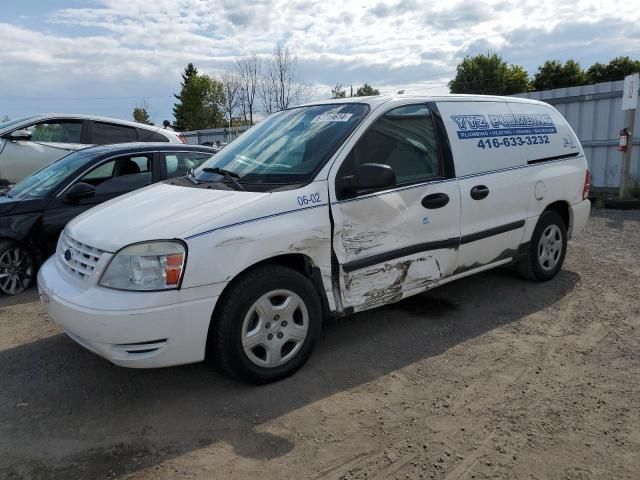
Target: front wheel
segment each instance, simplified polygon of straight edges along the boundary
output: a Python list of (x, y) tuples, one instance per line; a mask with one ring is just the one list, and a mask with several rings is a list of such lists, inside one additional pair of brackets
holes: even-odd
[(0, 241), (0, 292), (7, 295), (15, 295), (20, 293), (27, 289), (32, 284), (35, 270), (35, 262), (29, 250), (23, 246), (13, 241)]
[(246, 274), (237, 280), (223, 296), (212, 320), (207, 343), (207, 354), (213, 358), (225, 374), (258, 384), (272, 382), (291, 375), (303, 365), (310, 356), (321, 329), (322, 311), (319, 295), (310, 281), (299, 272), (277, 265), (265, 265)]
[(549, 211), (543, 213), (540, 217), (532, 236), (527, 254), (517, 265), (517, 271), (525, 278), (537, 281), (546, 281), (555, 277), (562, 267), (567, 248), (567, 228), (561, 216), (555, 212)]

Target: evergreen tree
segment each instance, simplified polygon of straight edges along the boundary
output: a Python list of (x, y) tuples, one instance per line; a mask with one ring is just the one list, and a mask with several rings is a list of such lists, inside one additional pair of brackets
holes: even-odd
[(150, 118), (146, 108), (142, 106), (139, 106), (134, 108), (133, 113), (133, 118), (136, 122), (144, 124), (151, 125)]
[(189, 63), (182, 74), (181, 90), (179, 94), (173, 94), (178, 101), (174, 106), (173, 111), (175, 119), (175, 128), (180, 131), (189, 130), (188, 125), (193, 124), (194, 110), (198, 102), (198, 100), (195, 95), (197, 89), (191, 85), (192, 80), (198, 76), (198, 69), (191, 63)]
[(174, 95), (178, 101), (174, 106), (175, 128), (180, 131), (189, 131), (201, 129), (221, 127), (225, 126), (224, 111), (224, 93), (222, 83), (206, 75), (200, 75), (196, 67), (190, 62), (182, 75), (181, 90), (179, 94)]

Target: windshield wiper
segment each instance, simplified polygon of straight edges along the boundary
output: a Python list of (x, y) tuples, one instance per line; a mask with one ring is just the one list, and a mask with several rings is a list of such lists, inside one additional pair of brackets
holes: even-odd
[(227, 170), (216, 167), (212, 168), (210, 167), (203, 168), (203, 172), (212, 173), (224, 176), (224, 178), (232, 182), (239, 190), (246, 191), (246, 189), (236, 180), (241, 177), (237, 173)]
[(199, 183), (199, 182), (195, 177), (194, 172), (194, 168), (190, 168), (188, 172), (187, 177), (190, 180), (196, 185), (200, 184)]

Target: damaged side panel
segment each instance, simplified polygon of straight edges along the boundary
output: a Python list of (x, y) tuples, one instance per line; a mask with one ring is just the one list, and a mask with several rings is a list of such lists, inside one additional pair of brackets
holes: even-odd
[[(345, 303), (354, 306), (355, 312), (398, 301), (407, 296), (435, 287), (443, 277), (438, 258), (439, 254), (433, 255), (416, 254), (412, 256), (351, 272), (343, 272), (342, 279), (344, 286)], [(449, 254), (455, 255), (455, 249), (450, 249)]]
[[(440, 280), (452, 274), (456, 264), (458, 252), (460, 199), (457, 181), (440, 181), (334, 203), (331, 207), (334, 219), (333, 246), (339, 265), (338, 279), (343, 307), (359, 311), (394, 302), (408, 296), (436, 286)], [(423, 198), (433, 194), (446, 194), (450, 200), (443, 208), (427, 209), (422, 204)], [(445, 247), (437, 243), (448, 243)]]

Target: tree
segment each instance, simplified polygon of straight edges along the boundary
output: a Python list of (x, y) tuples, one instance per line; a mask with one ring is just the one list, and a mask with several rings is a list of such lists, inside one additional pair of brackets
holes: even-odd
[(479, 94), (508, 95), (527, 91), (529, 82), (526, 70), (518, 65), (510, 65), (497, 54), (490, 52), (472, 57), (467, 55), (457, 67), (456, 75), (449, 83), (450, 93)]
[(182, 74), (181, 90), (179, 94), (173, 94), (178, 101), (174, 106), (173, 110), (176, 129), (181, 131), (188, 130), (196, 123), (195, 118), (203, 116), (197, 112), (201, 108), (205, 102), (205, 93), (202, 88), (203, 86), (201, 81), (196, 85), (193, 81), (199, 77), (197, 68), (191, 63), (189, 63)]
[(148, 111), (149, 111), (149, 106), (146, 100), (139, 105), (134, 108), (133, 113), (133, 117), (134, 121), (148, 125), (152, 125)]
[(233, 118), (233, 114), (236, 110), (240, 97), (242, 83), (240, 77), (234, 72), (224, 71), (219, 79), (222, 86), (224, 96), (223, 103), (224, 110), (228, 117), (228, 123), (230, 129)]
[(255, 110), (255, 99), (259, 89), (259, 84), (261, 65), (260, 59), (255, 52), (251, 52), (239, 57), (236, 61), (236, 69), (240, 78), (241, 88), (239, 100), (244, 120), (253, 126), (253, 117)]
[(628, 56), (621, 56), (613, 59), (607, 64), (595, 63), (586, 72), (586, 79), (589, 84), (609, 81), (623, 80), (628, 75), (636, 72), (640, 72), (640, 60), (633, 60)]
[(365, 82), (363, 86), (358, 88), (356, 92), (355, 96), (359, 97), (364, 96), (369, 96), (380, 95), (380, 91), (379, 90), (374, 88), (367, 83)]
[(174, 95), (178, 100), (174, 107), (175, 124), (176, 130), (185, 131), (225, 126), (224, 109), (224, 92), (221, 83), (205, 75), (200, 75), (195, 67), (190, 63), (183, 72), (180, 94)]
[(207, 83), (206, 106), (206, 112), (209, 119), (209, 123), (205, 128), (218, 128), (226, 126), (225, 115), (225, 107), (226, 101), (223, 83), (213, 78), (205, 75)]
[(291, 106), (299, 104), (305, 101), (308, 97), (310, 93), (310, 86), (304, 83), (301, 77), (296, 57), (292, 55), (289, 49), (281, 44), (277, 44), (272, 53), (267, 60), (267, 70), (265, 75), (259, 84), (259, 90), (265, 112), (269, 114), (275, 111), (283, 110)]
[(336, 99), (345, 98), (346, 96), (346, 90), (344, 90), (341, 84), (336, 84), (334, 88), (331, 91), (331, 99)]
[(548, 60), (542, 65), (538, 67), (538, 71), (535, 75), (532, 84), (535, 90), (547, 90), (557, 88), (584, 85), (587, 78), (579, 63), (569, 58), (564, 64), (557, 60)]

